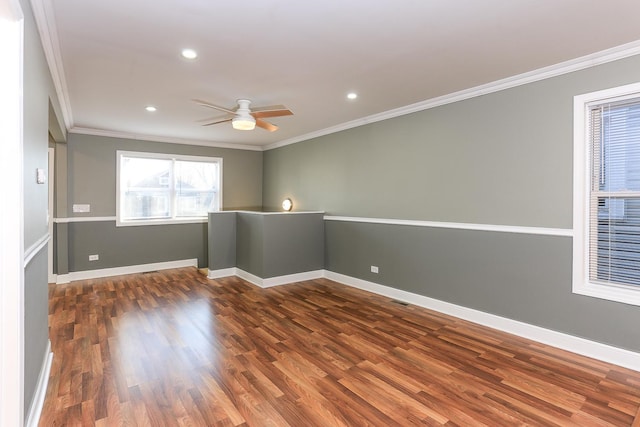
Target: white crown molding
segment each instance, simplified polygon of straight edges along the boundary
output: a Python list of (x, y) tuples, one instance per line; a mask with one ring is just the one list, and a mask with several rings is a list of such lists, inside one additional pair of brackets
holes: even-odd
[(60, 48), (58, 34), (51, 0), (31, 0), (34, 17), (37, 25), (46, 59), (48, 64), (55, 89), (62, 111), (63, 120), (67, 130), (73, 128), (73, 117), (72, 112)]
[(353, 217), (333, 216), (324, 216), (325, 221), (355, 222), (364, 223), (393, 225), (414, 226), (421, 227), (454, 229), (511, 233), (556, 236), (573, 237), (574, 233), (573, 229), (535, 227), (525, 226), (515, 226), (484, 224), (429, 221), (373, 218)]
[(96, 136), (136, 140), (185, 145), (190, 145), (210, 147), (252, 151), (264, 151), (262, 146), (221, 142), (176, 138), (139, 134), (80, 127), (74, 127), (69, 129), (69, 133)]
[(313, 132), (273, 143), (264, 146), (264, 151), (270, 150), (353, 128), (429, 109), (527, 84), (596, 66), (640, 54), (640, 40), (629, 43), (560, 63), (506, 78), (482, 85), (441, 96), (365, 117)]

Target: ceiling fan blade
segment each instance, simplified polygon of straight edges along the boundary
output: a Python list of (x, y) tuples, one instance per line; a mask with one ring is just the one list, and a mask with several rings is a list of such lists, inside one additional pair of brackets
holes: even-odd
[(203, 119), (196, 120), (197, 123), (201, 123), (217, 121), (220, 120), (220, 121), (228, 119), (232, 119), (234, 117), (230, 114), (227, 114), (223, 116), (218, 116), (210, 117)]
[(223, 118), (225, 119), (220, 119), (208, 122), (209, 123), (203, 123), (202, 126), (209, 126), (221, 123), (228, 122), (232, 121), (232, 118)]
[(266, 111), (254, 110), (251, 111), (251, 115), (255, 118), (261, 118), (276, 117), (294, 115), (292, 114), (294, 113), (287, 109), (280, 109), (276, 110), (270, 110)]
[(256, 112), (273, 111), (282, 110), (288, 110), (287, 106), (281, 105), (272, 105), (270, 106), (257, 107), (253, 107), (252, 106), (251, 111)]
[(256, 118), (256, 126), (257, 126), (266, 130), (270, 132), (274, 132), (274, 131), (278, 130), (278, 126), (275, 125), (266, 121)]
[(192, 101), (202, 106), (208, 107), (211, 108), (231, 114), (235, 114), (235, 110), (231, 110), (223, 107), (218, 106), (202, 100), (196, 99), (192, 99)]

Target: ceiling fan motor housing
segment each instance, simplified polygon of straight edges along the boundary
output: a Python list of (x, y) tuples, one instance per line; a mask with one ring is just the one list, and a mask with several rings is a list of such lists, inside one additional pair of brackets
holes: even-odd
[(249, 107), (251, 102), (249, 100), (241, 99), (237, 100), (238, 104), (238, 108), (235, 116), (232, 120), (232, 125), (234, 129), (243, 130), (253, 130), (255, 127), (256, 120), (250, 113)]

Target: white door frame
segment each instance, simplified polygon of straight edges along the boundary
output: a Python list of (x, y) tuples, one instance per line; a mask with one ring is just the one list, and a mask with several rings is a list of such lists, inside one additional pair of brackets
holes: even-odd
[(3, 184), (3, 201), (4, 208), (0, 210), (0, 427), (24, 426), (24, 261), (23, 188), (23, 106), (22, 102), (23, 90), (23, 15), (19, 0), (0, 0), (0, 94), (0, 141), (2, 141), (2, 154), (0, 158), (0, 180)]
[(50, 147), (48, 150), (48, 171), (47, 175), (48, 183), (48, 208), (47, 215), (49, 235), (50, 237), (48, 244), (48, 283), (56, 283), (56, 277), (53, 272), (54, 246), (54, 241), (53, 237), (54, 233), (54, 199), (55, 193), (54, 189), (55, 165), (55, 149)]

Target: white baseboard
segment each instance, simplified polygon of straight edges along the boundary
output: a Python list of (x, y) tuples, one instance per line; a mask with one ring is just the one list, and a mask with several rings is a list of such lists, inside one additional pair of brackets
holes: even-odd
[(36, 427), (38, 426), (45, 399), (50, 373), (53, 358), (53, 354), (51, 351), (51, 343), (48, 339), (42, 366), (39, 375), (38, 380), (32, 401), (30, 406), (25, 425), (27, 427)]
[(265, 288), (282, 285), (284, 284), (316, 279), (324, 277), (324, 270), (317, 270), (315, 271), (311, 271), (287, 275), (263, 279), (263, 283), (262, 287)]
[(453, 316), (555, 347), (634, 370), (640, 371), (640, 353), (634, 352), (529, 324), (461, 306), (416, 294), (333, 272), (325, 271), (325, 278), (350, 286), (368, 291)]
[(188, 267), (197, 267), (197, 259), (182, 260), (154, 263), (128, 266), (102, 269), (73, 272), (63, 275), (57, 275), (56, 284), (68, 283), (72, 281), (92, 279), (106, 277), (129, 274), (141, 273), (159, 270)]
[(235, 275), (262, 288), (267, 288), (295, 282), (317, 279), (324, 277), (325, 270), (318, 270), (292, 274), (288, 275), (273, 277), (264, 279), (240, 269), (236, 268), (236, 272)]
[(214, 270), (208, 270), (207, 278), (211, 279), (215, 279), (223, 277), (233, 276), (237, 275), (237, 268), (233, 267), (231, 268), (222, 269)]
[(235, 275), (257, 286), (262, 287), (263, 287), (263, 279), (257, 276), (238, 268), (236, 268), (236, 270)]
[(68, 283), (72, 280), (70, 280), (70, 275), (68, 274), (56, 274), (55, 277), (55, 282), (52, 283), (59, 284), (63, 284)]

